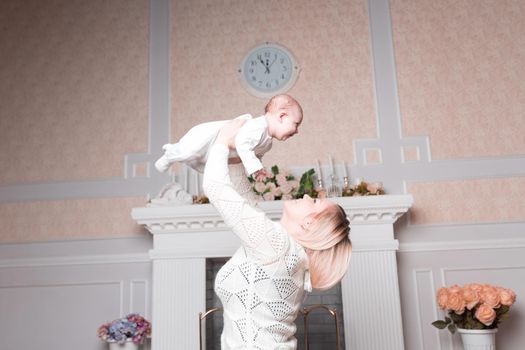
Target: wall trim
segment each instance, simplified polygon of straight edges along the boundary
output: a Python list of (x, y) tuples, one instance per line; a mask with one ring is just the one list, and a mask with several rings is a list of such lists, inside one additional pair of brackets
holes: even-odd
[(525, 238), (520, 238), (504, 239), (498, 238), (500, 239), (484, 240), (463, 240), (453, 241), (431, 242), (422, 242), (400, 243), (399, 250), (400, 253), (420, 252), (441, 251), (462, 250), (483, 250), (506, 249), (514, 249), (525, 248)]
[(141, 263), (151, 263), (148, 253), (125, 254), (80, 256), (66, 257), (49, 257), (33, 258), (11, 259), (0, 259), (0, 268), (47, 266), (60, 266), (83, 265), (114, 264)]

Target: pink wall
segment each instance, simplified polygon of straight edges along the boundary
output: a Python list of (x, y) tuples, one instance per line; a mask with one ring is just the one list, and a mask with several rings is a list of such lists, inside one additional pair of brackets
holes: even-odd
[[(522, 19), (525, 15), (525, 2), (512, 0), (498, 1), (472, 1), (392, 0), (391, 10), (396, 64), (403, 129), (406, 136), (429, 135), (432, 159), (456, 159), (474, 157), (525, 155), (525, 84), (525, 50), (525, 25)], [(523, 192), (524, 180), (518, 176), (505, 179), (468, 180), (438, 183), (434, 182), (408, 185), (408, 192), (414, 195), (415, 203), (412, 218), (415, 224), (523, 220), (525, 213), (523, 202), (516, 194)]]
[[(5, 0), (0, 3), (0, 23), (9, 30), (0, 31), (0, 184), (77, 181), (88, 179), (122, 177), (124, 154), (148, 152), (149, 2), (144, 0), (72, 1)], [(266, 101), (247, 94), (237, 79), (237, 69), (244, 55), (253, 47), (265, 41), (276, 41), (291, 49), (303, 70), (290, 93), (302, 103), (306, 117), (298, 135), (285, 143), (277, 142), (264, 160), (267, 165), (278, 164), (285, 167), (311, 165), (331, 153), (337, 161), (354, 162), (352, 140), (376, 138), (374, 82), (366, 0), (230, 2), (173, 0), (171, 16), (171, 138), (173, 142), (195, 123), (234, 117), (243, 113), (261, 114)], [(469, 1), (391, 0), (392, 26), (403, 136), (429, 135), (433, 160), (461, 159), (471, 157), (521, 155), (525, 154), (525, 86), (525, 48), (524, 1)], [(145, 199), (133, 197), (80, 199), (0, 204), (0, 242), (29, 241), (130, 236), (143, 233), (128, 217), (131, 207), (144, 205)], [(525, 214), (521, 198), (508, 192), (522, 193), (525, 185), (521, 177), (409, 183), (406, 189), (415, 196), (412, 224), (432, 224), (522, 220)], [(372, 163), (380, 160), (373, 152), (367, 159)], [(413, 149), (407, 149), (406, 156), (415, 161)]]
[(199, 1), (185, 0), (173, 0), (172, 8), (172, 140), (176, 140), (194, 124), (210, 120), (229, 119), (241, 114), (250, 113), (257, 116), (262, 114), (266, 100), (254, 97), (244, 90), (237, 78), (237, 70), (245, 54), (252, 48), (267, 41), (278, 42), (292, 51), (302, 69), (295, 85), (289, 93), (298, 99), (304, 110), (304, 120), (298, 135), (284, 143), (278, 141), (264, 159), (266, 165), (280, 164), (287, 167), (297, 165), (314, 164), (316, 159), (323, 159), (326, 163), (329, 151), (337, 160), (353, 160), (353, 138), (375, 138), (376, 123), (368, 23), (367, 4), (366, 0), (352, 1), (232, 1), (227, 3), (210, 0)]
[(525, 91), (524, 87), (525, 39), (525, 2), (512, 0), (495, 1), (409, 0), (392, 0), (392, 18), (401, 111), (403, 118), (403, 130), (406, 135), (430, 135), (433, 159), (455, 159), (469, 157), (508, 155), (525, 155), (525, 138), (523, 134), (525, 127)]
[(9, 30), (0, 30), (0, 78), (0, 95), (2, 99), (0, 106), (0, 184), (73, 180), (122, 176), (124, 154), (147, 151), (148, 101), (148, 24), (148, 2), (121, 0), (68, 1), (6, 0), (0, 3), (0, 23)]

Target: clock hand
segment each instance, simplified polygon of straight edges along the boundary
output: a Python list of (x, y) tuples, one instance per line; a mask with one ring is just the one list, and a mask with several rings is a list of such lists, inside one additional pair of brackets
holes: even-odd
[(269, 74), (270, 73), (269, 66), (269, 61), (267, 58), (266, 60), (265, 69), (266, 67), (265, 73)]
[(270, 73), (268, 65), (266, 64), (265, 63), (260, 57), (259, 60), (265, 68), (265, 72), (266, 74)]
[(276, 60), (278, 58), (276, 57), (275, 57), (271, 64), (267, 67), (270, 68)]

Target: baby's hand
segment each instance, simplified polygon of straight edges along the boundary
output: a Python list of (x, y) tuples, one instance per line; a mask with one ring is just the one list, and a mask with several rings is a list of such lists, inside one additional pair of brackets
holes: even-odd
[(263, 168), (262, 168), (253, 173), (252, 176), (256, 181), (261, 182), (265, 180), (267, 178), (271, 176), (272, 175), (268, 172)]

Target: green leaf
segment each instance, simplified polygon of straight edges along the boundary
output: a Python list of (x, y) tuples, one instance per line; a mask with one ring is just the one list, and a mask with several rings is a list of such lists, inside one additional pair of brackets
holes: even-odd
[(279, 173), (279, 169), (277, 165), (273, 165), (275, 166), (272, 166), (271, 170), (274, 175), (280, 174)]
[(448, 329), (452, 334), (456, 334), (455, 333), (457, 329), (456, 325), (454, 324), (450, 324), (448, 325)]
[(444, 329), (446, 328), (448, 323), (442, 320), (439, 320), (432, 322), (432, 325), (439, 329)]
[(445, 317), (445, 322), (448, 324), (452, 322), (452, 321), (449, 317)]
[(450, 313), (449, 311), (449, 316), (450, 316), (454, 323), (461, 323), (463, 321), (464, 317), (463, 315), (459, 315), (452, 311)]
[(509, 310), (510, 309), (509, 306), (506, 306), (504, 305), (497, 309), (496, 308), (496, 312), (497, 318), (498, 318), (506, 314)]

